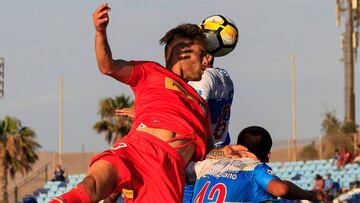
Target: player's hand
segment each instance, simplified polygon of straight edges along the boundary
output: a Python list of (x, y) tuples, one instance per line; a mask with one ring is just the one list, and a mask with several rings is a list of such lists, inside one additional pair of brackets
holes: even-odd
[(107, 3), (105, 3), (98, 7), (93, 14), (93, 21), (96, 31), (99, 32), (104, 33), (109, 22), (109, 17), (108, 12), (111, 11), (111, 10)]
[(216, 148), (210, 151), (206, 157), (207, 158), (211, 159), (230, 158), (250, 158), (256, 160), (257, 160), (257, 158), (253, 153), (249, 152), (247, 148), (241, 145), (229, 145), (224, 147), (218, 148)]
[(134, 108), (123, 108), (121, 109), (115, 109), (115, 115), (118, 116), (126, 116), (132, 119), (134, 119), (135, 115)]
[(241, 145), (229, 145), (231, 146), (226, 148), (226, 153), (229, 158), (250, 158), (256, 160), (257, 160), (257, 158), (253, 153), (249, 152), (247, 148)]
[(326, 193), (324, 191), (320, 190), (313, 190), (312, 192), (314, 193), (314, 197), (313, 201), (317, 201), (330, 202), (330, 200)]

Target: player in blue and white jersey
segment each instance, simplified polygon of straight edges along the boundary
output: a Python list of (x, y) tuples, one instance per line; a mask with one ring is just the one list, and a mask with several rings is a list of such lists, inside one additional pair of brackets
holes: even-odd
[[(319, 190), (309, 191), (301, 189), (294, 184), (288, 181), (284, 181), (279, 178), (273, 173), (271, 168), (266, 164), (269, 160), (270, 152), (272, 141), (270, 134), (264, 128), (256, 126), (251, 126), (241, 131), (238, 137), (237, 145), (230, 145), (223, 148), (216, 148), (210, 152), (206, 160), (195, 163), (195, 169), (197, 177), (193, 198), (193, 202), (197, 203), (210, 202), (255, 202), (272, 201), (280, 197), (287, 199), (306, 199), (312, 201), (328, 201), (328, 198), (324, 192)], [(240, 153), (244, 151), (244, 147), (254, 155), (245, 157)]]
[[(230, 76), (226, 70), (221, 68), (213, 68), (214, 56), (208, 54), (209, 59), (210, 61), (209, 66), (205, 70), (200, 81), (192, 81), (188, 82), (208, 104), (211, 116), (211, 129), (213, 134), (214, 142), (214, 147), (220, 147), (228, 145), (230, 142), (230, 136), (228, 130), (230, 118), (231, 109), (231, 105), (233, 100), (234, 90), (233, 82)], [(186, 169), (186, 173), (187, 181), (185, 186), (183, 203), (190, 203), (193, 197), (193, 193), (194, 183), (196, 179), (195, 173), (192, 166), (195, 163), (190, 163)]]
[(200, 81), (190, 81), (189, 83), (198, 93), (208, 103), (211, 115), (211, 126), (214, 138), (215, 147), (219, 147), (227, 145), (230, 143), (230, 136), (228, 130), (230, 118), (231, 109), (231, 105), (233, 100), (234, 90), (233, 82), (230, 76), (226, 70), (221, 68), (213, 68), (214, 57), (210, 55), (211, 59), (209, 67), (205, 69), (204, 73)]

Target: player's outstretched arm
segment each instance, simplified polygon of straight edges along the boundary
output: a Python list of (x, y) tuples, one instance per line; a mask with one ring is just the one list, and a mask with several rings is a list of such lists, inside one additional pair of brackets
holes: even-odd
[(93, 21), (95, 28), (95, 47), (97, 63), (100, 71), (103, 74), (108, 75), (120, 81), (123, 81), (129, 78), (131, 74), (132, 65), (127, 61), (119, 59), (120, 60), (114, 60), (112, 57), (110, 46), (109, 47), (106, 31), (109, 21), (109, 16), (108, 14), (111, 10), (107, 3), (105, 3), (98, 7), (93, 14)]
[(329, 198), (328, 197), (323, 191), (317, 190), (310, 191), (302, 189), (291, 182), (289, 181), (284, 181), (277, 179), (273, 179), (275, 180), (270, 181), (266, 189), (268, 193), (272, 194), (274, 196), (292, 200), (303, 200), (316, 201), (320, 201), (329, 202)]

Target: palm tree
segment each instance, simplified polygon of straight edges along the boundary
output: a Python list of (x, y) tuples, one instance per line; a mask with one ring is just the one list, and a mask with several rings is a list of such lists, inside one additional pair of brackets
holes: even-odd
[(336, 117), (334, 112), (327, 111), (325, 114), (324, 119), (322, 122), (322, 133), (325, 135), (337, 135), (342, 133), (341, 130), (342, 124)]
[(38, 158), (36, 151), (37, 148), (41, 147), (35, 140), (36, 134), (31, 128), (22, 126), (21, 121), (15, 118), (6, 116), (4, 120), (0, 120), (0, 183), (0, 187), (2, 195), (2, 202), (7, 203), (8, 201), (7, 185), (8, 183), (8, 173), (13, 179), (17, 171), (23, 174), (29, 172), (32, 168), (32, 166)]
[(95, 123), (93, 127), (98, 133), (105, 132), (105, 140), (110, 144), (114, 143), (117, 140), (126, 135), (129, 131), (131, 127), (132, 122), (131, 118), (115, 116), (115, 109), (127, 108), (132, 107), (134, 103), (131, 98), (124, 95), (116, 96), (114, 99), (109, 97), (104, 99), (100, 100), (98, 113), (101, 117), (101, 120)]

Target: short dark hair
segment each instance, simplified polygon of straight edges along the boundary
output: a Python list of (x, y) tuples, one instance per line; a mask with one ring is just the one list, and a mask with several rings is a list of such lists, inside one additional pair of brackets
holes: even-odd
[(189, 23), (185, 23), (185, 24), (178, 25), (178, 26), (170, 30), (159, 40), (161, 46), (165, 44), (165, 55), (167, 56), (168, 51), (168, 47), (174, 39), (187, 39), (192, 41), (196, 40), (205, 42), (205, 35), (202, 29), (198, 25)]
[(322, 180), (323, 178), (320, 174), (316, 174), (315, 179), (316, 180)]
[(247, 147), (250, 152), (254, 153), (261, 162), (268, 162), (268, 155), (271, 149), (272, 145), (272, 140), (271, 136), (267, 130), (261, 127), (257, 126), (251, 126), (244, 129), (239, 133), (238, 137), (237, 144)]

